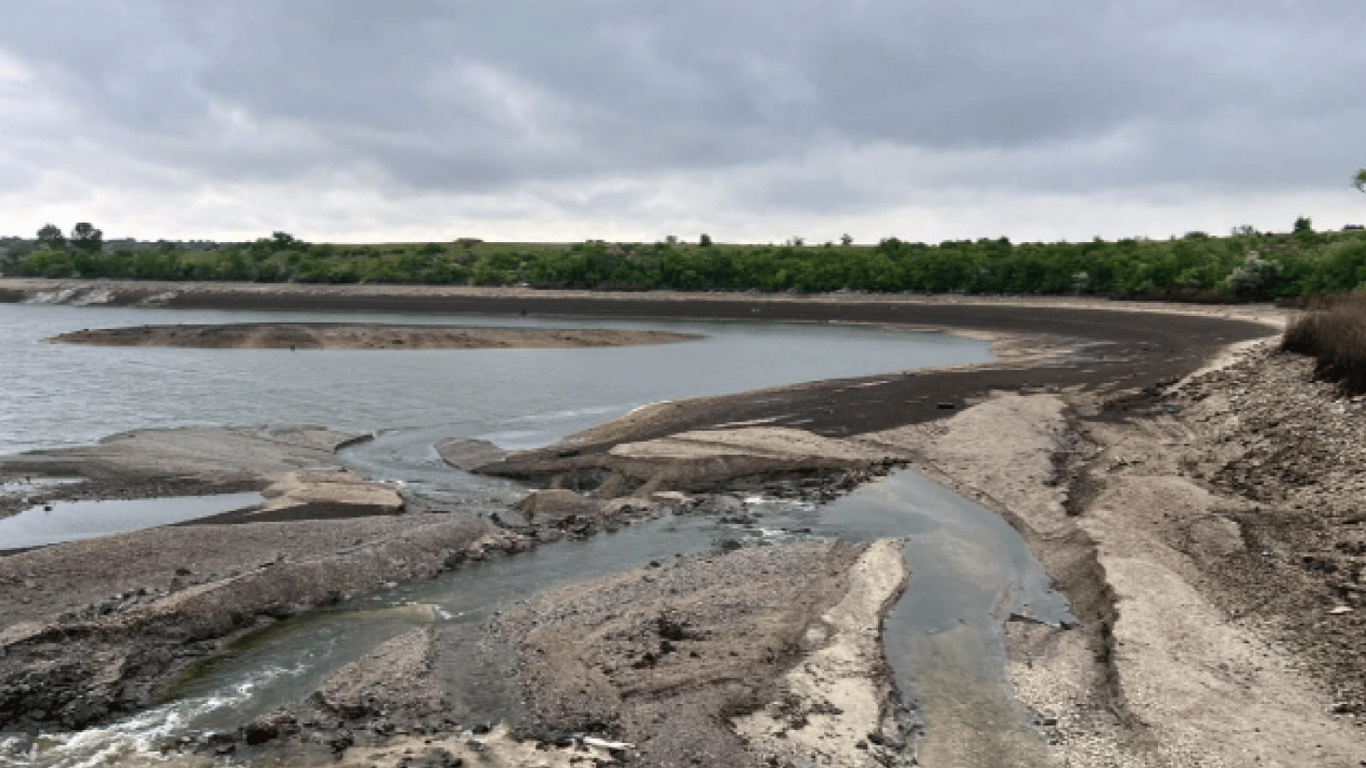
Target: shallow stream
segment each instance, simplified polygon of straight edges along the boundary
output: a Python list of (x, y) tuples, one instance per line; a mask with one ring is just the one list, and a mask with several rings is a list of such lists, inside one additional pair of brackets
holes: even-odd
[[(816, 379), (863, 375), (991, 359), (985, 343), (944, 335), (844, 326), (747, 324), (289, 314), (288, 321), (327, 320), (664, 329), (706, 334), (703, 341), (661, 346), (582, 350), (503, 350), (424, 352), (130, 349), (47, 346), (39, 340), (68, 330), (156, 323), (255, 322), (282, 318), (274, 314), (0, 306), (0, 320), (11, 327), (0, 343), (0, 356), (22, 364), (0, 370), (0, 387), (27, 387), (30, 395), (0, 402), (0, 452), (83, 443), (123, 429), (192, 424), (308, 423), (377, 433), (377, 439), (344, 451), (343, 460), (380, 479), (403, 481), (409, 493), (441, 502), (504, 504), (526, 492), (514, 483), (470, 476), (442, 464), (432, 445), (448, 437), (489, 439), (508, 449), (541, 445), (649, 402)], [(466, 566), (455, 572), (281, 623), (201, 671), (162, 706), (102, 729), (30, 739), (0, 737), (0, 765), (75, 766), (146, 753), (169, 738), (206, 729), (225, 730), (311, 692), (332, 671), (414, 625), (433, 624), (475, 638), (483, 621), (502, 606), (547, 588), (614, 573), (662, 559), (714, 549), (723, 539), (746, 538), (773, 541), (796, 536), (835, 536), (852, 541), (906, 536), (911, 585), (886, 622), (888, 655), (903, 691), (922, 702), (971, 690), (989, 716), (1027, 727), (1005, 684), (998, 628), (1013, 613), (1052, 623), (1068, 619), (1067, 609), (1017, 533), (995, 514), (904, 470), (821, 507), (756, 497), (743, 500), (755, 523), (741, 526), (701, 515), (671, 516), (578, 541), (558, 541), (519, 555)], [(515, 715), (515, 698), (497, 669), (468, 680), (483, 692), (470, 716), (486, 720)], [(79, 416), (61, 420), (62, 408)]]

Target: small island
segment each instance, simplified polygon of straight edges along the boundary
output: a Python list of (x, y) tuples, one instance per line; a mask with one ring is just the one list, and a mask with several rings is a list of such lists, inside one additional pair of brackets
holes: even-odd
[(578, 348), (628, 346), (678, 342), (702, 338), (698, 335), (640, 330), (527, 328), (371, 323), (245, 323), (210, 325), (154, 325), (123, 328), (83, 330), (58, 335), (47, 340), (52, 343), (78, 344), (104, 346), (141, 346), (225, 349), (419, 350), (512, 348)]

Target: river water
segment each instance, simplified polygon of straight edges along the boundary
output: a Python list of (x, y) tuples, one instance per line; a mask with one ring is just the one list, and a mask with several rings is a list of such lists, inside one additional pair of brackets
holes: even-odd
[[(526, 492), (511, 482), (473, 477), (442, 464), (432, 445), (444, 438), (482, 438), (509, 449), (542, 445), (650, 402), (822, 379), (991, 360), (987, 344), (944, 334), (837, 325), (682, 322), (204, 311), (17, 305), (0, 307), (0, 453), (83, 444), (123, 430), (193, 425), (312, 424), (376, 434), (376, 440), (345, 451), (342, 459), (379, 479), (401, 480), (418, 496), (465, 499), (481, 493), (501, 504)], [(1012, 612), (1052, 622), (1068, 619), (1067, 610), (1017, 533), (994, 514), (909, 472), (899, 472), (821, 508), (755, 497), (745, 501), (760, 522), (742, 527), (699, 516), (657, 520), (579, 542), (557, 542), (518, 556), (470, 566), (429, 583), (406, 587), (289, 622), (180, 687), (175, 701), (93, 732), (0, 740), (0, 765), (79, 765), (142, 753), (176, 734), (231, 727), (311, 691), (331, 671), (419, 621), (477, 635), (479, 626), (499, 607), (547, 588), (643, 565), (653, 559), (704, 551), (727, 537), (774, 540), (810, 534), (856, 540), (905, 536), (912, 583), (887, 622), (888, 658), (904, 691), (930, 701), (935, 697), (927, 664), (956, 685), (967, 683), (999, 714), (1025, 723), (1004, 683), (998, 626)], [(395, 323), (652, 329), (701, 334), (699, 341), (653, 346), (571, 350), (351, 351), (219, 350), (90, 347), (44, 344), (43, 339), (72, 330), (147, 324), (367, 320)], [(512, 696), (499, 696), (497, 675), (473, 683), (490, 688), (488, 716), (497, 716)]]

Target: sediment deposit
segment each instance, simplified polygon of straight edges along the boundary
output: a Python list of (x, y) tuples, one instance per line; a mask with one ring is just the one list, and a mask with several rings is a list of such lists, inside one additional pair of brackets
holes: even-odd
[(411, 325), (372, 323), (242, 323), (218, 325), (175, 325), (83, 330), (60, 335), (48, 340), (54, 343), (106, 346), (139, 346), (220, 349), (270, 349), (315, 350), (319, 349), (406, 350), (516, 348), (572, 348), (620, 346), (677, 342), (699, 338), (695, 335), (635, 330), (589, 329), (505, 328), (475, 326)]

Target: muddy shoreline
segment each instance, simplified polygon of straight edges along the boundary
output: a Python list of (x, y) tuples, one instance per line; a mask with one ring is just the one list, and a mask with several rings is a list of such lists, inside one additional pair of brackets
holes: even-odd
[[(1255, 493), (1231, 469), (1250, 452), (1232, 452), (1210, 467), (1226, 435), (1182, 421), (1186, 414), (1250, 385), (1258, 367), (1246, 364), (1236, 380), (1186, 378), (1228, 346), (1270, 335), (1276, 313), (1266, 308), (1127, 307), (1103, 302), (825, 297), (807, 300), (742, 296), (635, 296), (380, 288), (306, 290), (273, 286), (96, 285), (45, 281), (0, 281), (0, 296), (10, 301), (70, 289), (65, 300), (99, 297), (103, 303), (146, 304), (270, 308), (311, 295), (310, 309), (349, 307), (411, 311), (865, 322), (990, 334), (1006, 354), (998, 364), (823, 382), (655, 406), (579, 435), (552, 449), (515, 455), (483, 468), (590, 498), (595, 520), (612, 498), (671, 498), (804, 473), (831, 490), (904, 462), (1004, 515), (1026, 536), (1083, 623), (1076, 631), (1010, 623), (1011, 678), (1022, 700), (1036, 713), (1040, 740), (1027, 748), (1032, 764), (1105, 765), (1290, 764), (1353, 765), (1364, 759), (1358, 687), (1330, 684), (1350, 672), (1361, 645), (1341, 623), (1360, 616), (1354, 522), (1316, 539), (1308, 562), (1303, 542), (1280, 541), (1276, 562), (1309, 579), (1289, 607), (1268, 606), (1249, 623), (1238, 593), (1271, 577), (1228, 575), (1274, 528), (1246, 524), (1249, 497), (1292, 493), (1297, 479), (1269, 474)], [(1021, 756), (1013, 747), (932, 723), (919, 760), (926, 766), (988, 766)], [(585, 516), (579, 508), (536, 524), (566, 530)], [(364, 753), (375, 764), (399, 764), (403, 751)], [(836, 441), (841, 449), (795, 450), (805, 441)], [(1225, 424), (1239, 412), (1226, 405), (1205, 420)], [(1181, 707), (1203, 685), (1198, 719)], [(1311, 384), (1288, 375), (1282, 385), (1299, 392)], [(1314, 664), (1295, 663), (1296, 649), (1309, 648)], [(1304, 514), (1304, 502), (1284, 505), (1280, 515)], [(1348, 479), (1336, 497), (1350, 508)], [(1331, 394), (1317, 392), (1325, 407), (1335, 407)], [(1322, 620), (1301, 632), (1306, 614)], [(709, 453), (730, 457), (723, 462), (701, 460)], [(1325, 558), (1333, 567), (1305, 568)]]

